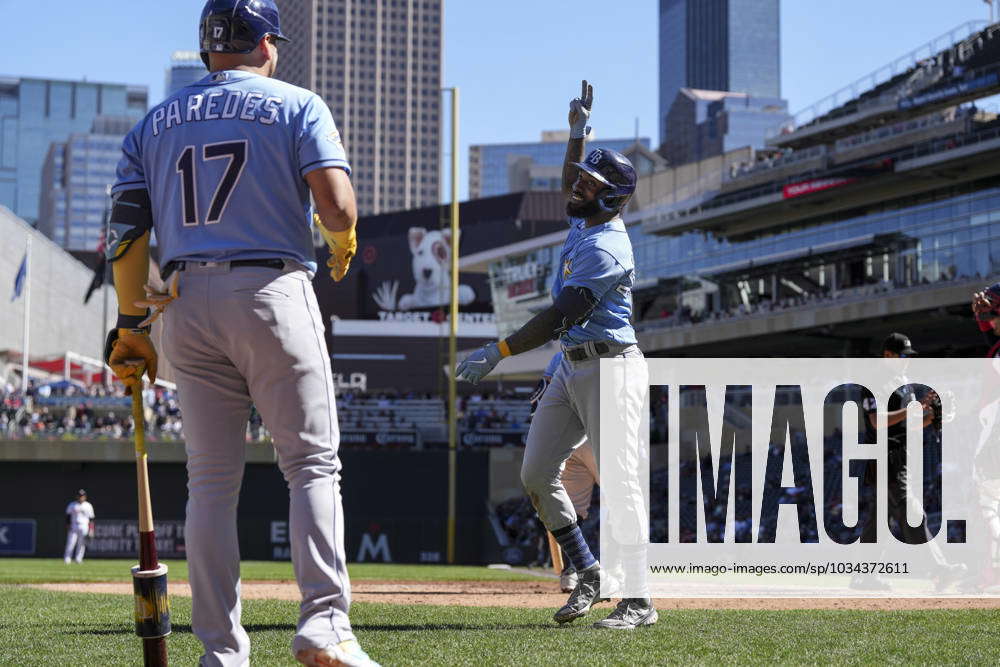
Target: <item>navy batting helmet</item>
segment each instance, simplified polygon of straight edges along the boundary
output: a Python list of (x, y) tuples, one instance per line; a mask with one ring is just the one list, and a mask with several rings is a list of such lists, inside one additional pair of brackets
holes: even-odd
[(625, 156), (614, 150), (603, 148), (596, 148), (589, 153), (584, 161), (573, 164), (604, 184), (607, 188), (598, 196), (598, 203), (602, 209), (608, 212), (618, 212), (623, 207), (634, 192), (636, 187), (637, 177), (633, 165)]
[(283, 41), (290, 41), (281, 33), (278, 8), (273, 0), (208, 0), (202, 12), (199, 31), (199, 38), (202, 59), (208, 67), (208, 53), (249, 53), (254, 50), (261, 39), (267, 35), (272, 35)]

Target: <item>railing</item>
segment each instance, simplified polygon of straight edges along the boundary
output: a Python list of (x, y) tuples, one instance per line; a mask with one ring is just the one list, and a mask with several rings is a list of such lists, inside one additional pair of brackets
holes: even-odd
[(697, 321), (683, 321), (675, 317), (638, 322), (635, 326), (635, 330), (640, 333), (653, 333), (682, 328), (689, 329), (704, 326), (716, 326), (721, 323), (762, 319), (781, 314), (811, 310), (831, 306), (840, 306), (869, 300), (874, 296), (895, 297), (946, 285), (950, 286), (966, 284), (981, 286), (985, 278), (956, 277), (950, 280), (941, 280), (926, 284), (917, 284), (904, 287), (896, 287), (882, 283), (839, 290), (837, 292), (807, 299), (802, 303), (765, 308), (762, 304), (755, 304), (754, 309), (748, 312), (744, 309), (732, 314), (718, 311), (709, 314)]
[(837, 140), (834, 145), (836, 152), (850, 150), (862, 146), (880, 142), (892, 137), (912, 133), (953, 122), (967, 116), (957, 115), (941, 112), (918, 118), (903, 121), (890, 125), (884, 126), (859, 134)]
[[(689, 209), (655, 213), (647, 209), (641, 212), (638, 217), (649, 220), (651, 212), (662, 222), (677, 220), (727, 206), (781, 192), (786, 185), (813, 178), (837, 176), (833, 171), (825, 170), (821, 172), (812, 171), (794, 175), (781, 180), (734, 193), (720, 196), (704, 204)], [(899, 162), (976, 144), (1000, 138), (1000, 127), (931, 140), (882, 155), (881, 157)], [(848, 168), (852, 163), (837, 166), (838, 172)], [(871, 157), (866, 157), (863, 161), (870, 161)]]
[[(801, 110), (792, 115), (792, 119), (770, 131), (768, 138), (799, 128), (855, 99), (913, 67), (921, 61), (931, 58), (983, 29), (990, 22), (980, 20), (967, 22), (930, 41), (914, 50), (881, 67)], [(866, 101), (865, 107), (875, 104)]]
[(746, 166), (732, 165), (737, 168), (735, 173), (724, 175), (723, 182), (731, 182), (739, 179), (744, 176), (768, 170), (791, 165), (807, 160), (821, 157), (827, 154), (828, 150), (825, 145), (818, 145), (807, 149), (790, 152), (772, 160), (760, 160)]

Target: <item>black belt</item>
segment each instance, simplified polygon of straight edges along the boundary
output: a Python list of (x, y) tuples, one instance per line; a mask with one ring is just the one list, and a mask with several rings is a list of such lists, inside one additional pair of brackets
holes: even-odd
[(189, 264), (193, 265), (204, 264), (227, 264), (231, 267), (248, 266), (252, 266), (270, 268), (281, 270), (285, 267), (285, 261), (281, 259), (273, 258), (267, 259), (246, 259), (217, 262), (183, 261), (172, 261), (167, 263), (161, 271), (161, 277), (164, 281), (175, 271), (183, 271)]
[[(592, 357), (588, 353), (585, 347), (581, 346), (565, 350), (565, 356), (570, 360), (575, 362), (585, 360)], [(597, 355), (603, 355), (610, 351), (611, 347), (607, 344), (602, 342), (594, 342), (593, 348)]]

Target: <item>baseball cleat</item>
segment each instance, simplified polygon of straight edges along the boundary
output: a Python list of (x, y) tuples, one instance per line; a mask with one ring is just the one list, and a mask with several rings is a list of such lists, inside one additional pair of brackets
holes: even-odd
[(564, 593), (571, 593), (575, 588), (578, 581), (578, 577), (577, 573), (571, 564), (565, 567), (560, 575), (560, 590)]
[(380, 667), (361, 648), (357, 640), (348, 640), (337, 644), (331, 644), (323, 649), (305, 649), (296, 653), (296, 658), (299, 662), (308, 667)]
[(627, 598), (621, 600), (608, 617), (593, 624), (593, 628), (604, 629), (632, 629), (643, 626), (654, 625), (658, 620), (658, 613), (649, 598)]
[(577, 584), (565, 605), (555, 613), (554, 620), (560, 624), (572, 621), (589, 613), (593, 604), (598, 601), (600, 593), (601, 567), (598, 563), (589, 568), (579, 571)]

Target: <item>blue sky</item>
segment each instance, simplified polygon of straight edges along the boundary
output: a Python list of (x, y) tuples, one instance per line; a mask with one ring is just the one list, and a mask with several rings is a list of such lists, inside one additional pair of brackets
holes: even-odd
[[(656, 140), (658, 0), (507, 0), (500, 4), (475, 0), (445, 0), (444, 85), (461, 87), (460, 145), (462, 196), (466, 193), (468, 144), (538, 140), (540, 130), (564, 127), (568, 100), (578, 93), (580, 78), (589, 78), (596, 89), (592, 123), (599, 137), (633, 136), (637, 117), (640, 134)], [(162, 97), (165, 71), (171, 51), (197, 47), (197, 22), (203, 0), (0, 0), (0, 8), (8, 26), (0, 66), (0, 75), (99, 80), (148, 85), (153, 103)], [(979, 0), (783, 0), (781, 10), (782, 93), (795, 112), (967, 21), (989, 18), (989, 7)]]

